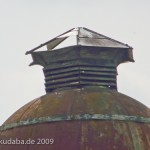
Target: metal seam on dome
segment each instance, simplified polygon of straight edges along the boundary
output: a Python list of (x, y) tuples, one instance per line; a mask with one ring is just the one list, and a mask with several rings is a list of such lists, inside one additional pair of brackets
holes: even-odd
[(127, 121), (143, 123), (148, 123), (149, 125), (150, 121), (150, 118), (143, 117), (139, 116), (135, 116), (119, 115), (109, 115), (105, 114), (107, 115), (97, 114), (78, 114), (76, 115), (64, 115), (50, 116), (37, 118), (29, 119), (27, 120), (9, 124), (8, 125), (4, 125), (0, 126), (0, 131), (4, 131), (8, 129), (11, 129), (17, 127), (31, 125), (40, 123), (53, 122), (63, 121), (84, 120), (110, 120)]

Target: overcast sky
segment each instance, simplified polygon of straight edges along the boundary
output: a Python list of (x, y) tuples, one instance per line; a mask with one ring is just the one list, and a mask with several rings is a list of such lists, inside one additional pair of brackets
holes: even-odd
[(22, 106), (34, 99), (45, 94), (44, 83), (44, 76), (42, 71), (42, 67), (38, 66), (29, 67), (28, 65), (32, 60), (30, 55), (25, 55), (25, 52), (54, 37), (74, 27), (85, 27), (112, 38), (128, 44), (134, 48), (134, 55), (135, 63), (129, 63), (123, 64), (118, 67), (118, 91), (138, 100), (150, 108), (150, 87), (149, 89), (150, 81), (150, 45), (150, 0), (75, 0), (4, 0), (0, 0), (0, 50), (1, 54), (0, 65), (1, 70), (0, 77), (0, 125), (13, 113)]

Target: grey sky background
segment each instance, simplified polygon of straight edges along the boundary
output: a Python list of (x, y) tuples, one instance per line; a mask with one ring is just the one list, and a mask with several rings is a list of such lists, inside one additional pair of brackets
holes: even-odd
[(91, 0), (52, 0), (0, 0), (0, 50), (1, 54), (0, 59), (0, 114), (0, 125), (12, 114), (18, 109), (30, 101), (40, 96), (45, 94), (44, 83), (44, 76), (42, 71), (42, 67), (39, 66), (27, 67), (32, 60), (30, 56), (25, 54), (25, 52), (58, 35), (74, 27), (85, 27), (112, 38), (128, 44), (134, 48), (134, 55), (135, 63), (129, 63), (123, 64), (118, 67), (118, 91), (138, 100), (150, 108), (150, 92), (149, 88), (150, 82), (150, 59), (149, 61), (150, 52), (149, 48), (150, 42), (150, 0)]

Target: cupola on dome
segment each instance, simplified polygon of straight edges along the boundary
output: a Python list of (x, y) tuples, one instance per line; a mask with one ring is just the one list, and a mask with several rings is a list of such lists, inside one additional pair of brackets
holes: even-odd
[[(0, 150), (50, 150), (133, 150), (146, 150), (150, 149), (150, 109), (141, 103), (134, 99), (118, 92), (117, 81), (117, 66), (122, 63), (127, 62), (134, 62), (132, 51), (132, 47), (128, 45), (98, 33), (83, 27), (77, 27), (79, 28), (74, 28), (50, 40), (31, 50), (26, 52), (26, 54), (31, 54), (33, 61), (30, 65), (39, 65), (43, 66), (43, 71), (45, 78), (45, 88), (46, 94), (38, 98), (33, 100), (21, 108), (8, 118), (0, 128), (0, 138), (5, 141), (10, 139), (14, 140), (17, 139), (25, 141), (30, 140), (36, 141), (41, 138), (46, 143), (38, 144), (15, 144), (11, 145), (7, 144), (0, 144)], [(75, 37), (75, 42), (72, 46), (57, 47), (71, 37)], [(43, 46), (47, 46), (47, 50), (41, 51), (37, 50)]]

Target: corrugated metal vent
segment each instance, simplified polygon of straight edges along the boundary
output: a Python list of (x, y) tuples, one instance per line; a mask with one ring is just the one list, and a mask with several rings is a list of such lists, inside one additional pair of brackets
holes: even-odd
[(54, 90), (60, 88), (71, 87), (75, 87), (94, 86), (100, 86), (107, 87), (113, 89), (117, 89), (116, 78), (116, 68), (114, 67), (98, 66), (94, 65), (96, 66), (77, 65), (72, 66), (63, 67), (55, 68), (46, 68), (44, 69), (45, 81), (46, 92), (50, 92)]

